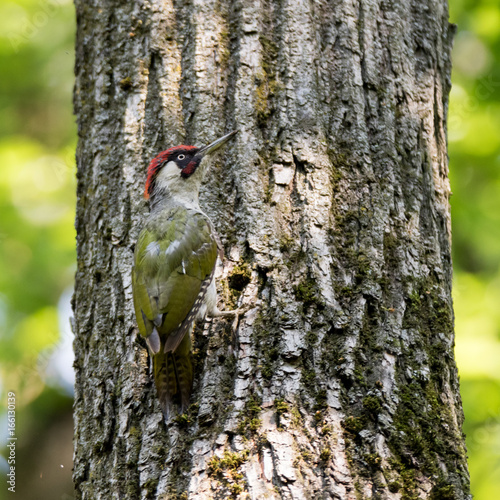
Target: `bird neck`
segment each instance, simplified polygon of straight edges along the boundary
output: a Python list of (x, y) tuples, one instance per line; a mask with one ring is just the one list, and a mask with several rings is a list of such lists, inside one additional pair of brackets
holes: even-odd
[(166, 187), (163, 187), (152, 191), (150, 198), (150, 208), (152, 213), (176, 206), (181, 206), (199, 211), (201, 211), (199, 204), (198, 190), (189, 191), (173, 192)]

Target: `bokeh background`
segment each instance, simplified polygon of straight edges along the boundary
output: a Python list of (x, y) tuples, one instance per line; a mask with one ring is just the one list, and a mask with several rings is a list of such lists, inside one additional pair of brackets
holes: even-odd
[[(76, 128), (72, 108), (75, 19), (73, 4), (68, 0), (3, 0), (0, 4), (0, 404), (0, 448), (5, 458), (7, 437), (6, 403), (8, 390), (16, 393), (17, 499), (71, 499), (72, 421), (72, 334), (69, 326), (71, 293), (75, 266), (75, 233), (74, 229)], [(456, 319), (456, 355), (460, 374), (472, 487), (476, 500), (500, 499), (500, 2), (496, 0), (450, 0), (451, 21), (458, 25), (453, 57), (454, 65), (449, 120), (450, 175), (453, 194), (452, 207), (454, 275), (454, 296)], [(0, 456), (0, 473), (5, 477), (7, 462)], [(8, 497), (4, 481), (0, 485), (0, 498)]]

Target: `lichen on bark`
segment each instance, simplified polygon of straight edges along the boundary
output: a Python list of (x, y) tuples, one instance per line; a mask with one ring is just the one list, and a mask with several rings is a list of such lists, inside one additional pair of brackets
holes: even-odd
[[(143, 1), (117, 4), (77, 1), (77, 62), (74, 100), (79, 132), (77, 231), (78, 259), (75, 296), (75, 481), (77, 498), (305, 498), (470, 499), (457, 372), (453, 357), (449, 194), (446, 148), (446, 120), (452, 35), (445, 2), (357, 0), (324, 1), (286, 0)], [(251, 305), (235, 332), (229, 323), (217, 319), (195, 327), (195, 387), (189, 411), (165, 423), (155, 395), (146, 346), (137, 333), (132, 304), (130, 274), (134, 244), (148, 208), (142, 198), (146, 165), (159, 151), (180, 143), (200, 145), (236, 128), (240, 131), (233, 146), (222, 154), (202, 186), (201, 204), (218, 229), (227, 256), (217, 272), (221, 306)]]

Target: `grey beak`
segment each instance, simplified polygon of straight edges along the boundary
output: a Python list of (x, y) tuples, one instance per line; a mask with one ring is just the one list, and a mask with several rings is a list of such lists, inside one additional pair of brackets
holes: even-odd
[(202, 147), (199, 150), (195, 155), (203, 157), (210, 154), (214, 152), (227, 142), (239, 132), (236, 130), (216, 140), (210, 144)]

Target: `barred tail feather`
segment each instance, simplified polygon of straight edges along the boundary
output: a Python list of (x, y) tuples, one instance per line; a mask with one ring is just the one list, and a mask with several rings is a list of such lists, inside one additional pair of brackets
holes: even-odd
[(189, 402), (192, 390), (193, 380), (193, 376), (192, 355), (190, 352), (188, 356), (181, 356), (174, 352), (172, 356), (174, 360), (174, 367), (176, 371), (178, 391), (181, 398), (181, 408), (183, 412), (186, 411), (189, 406)]
[(155, 383), (160, 404), (166, 420), (168, 420), (170, 414), (174, 403), (180, 402), (182, 413), (188, 408), (193, 382), (193, 357), (191, 347), (191, 340), (188, 332), (184, 337), (175, 351), (164, 353), (162, 350), (157, 354), (153, 356), (153, 368)]

